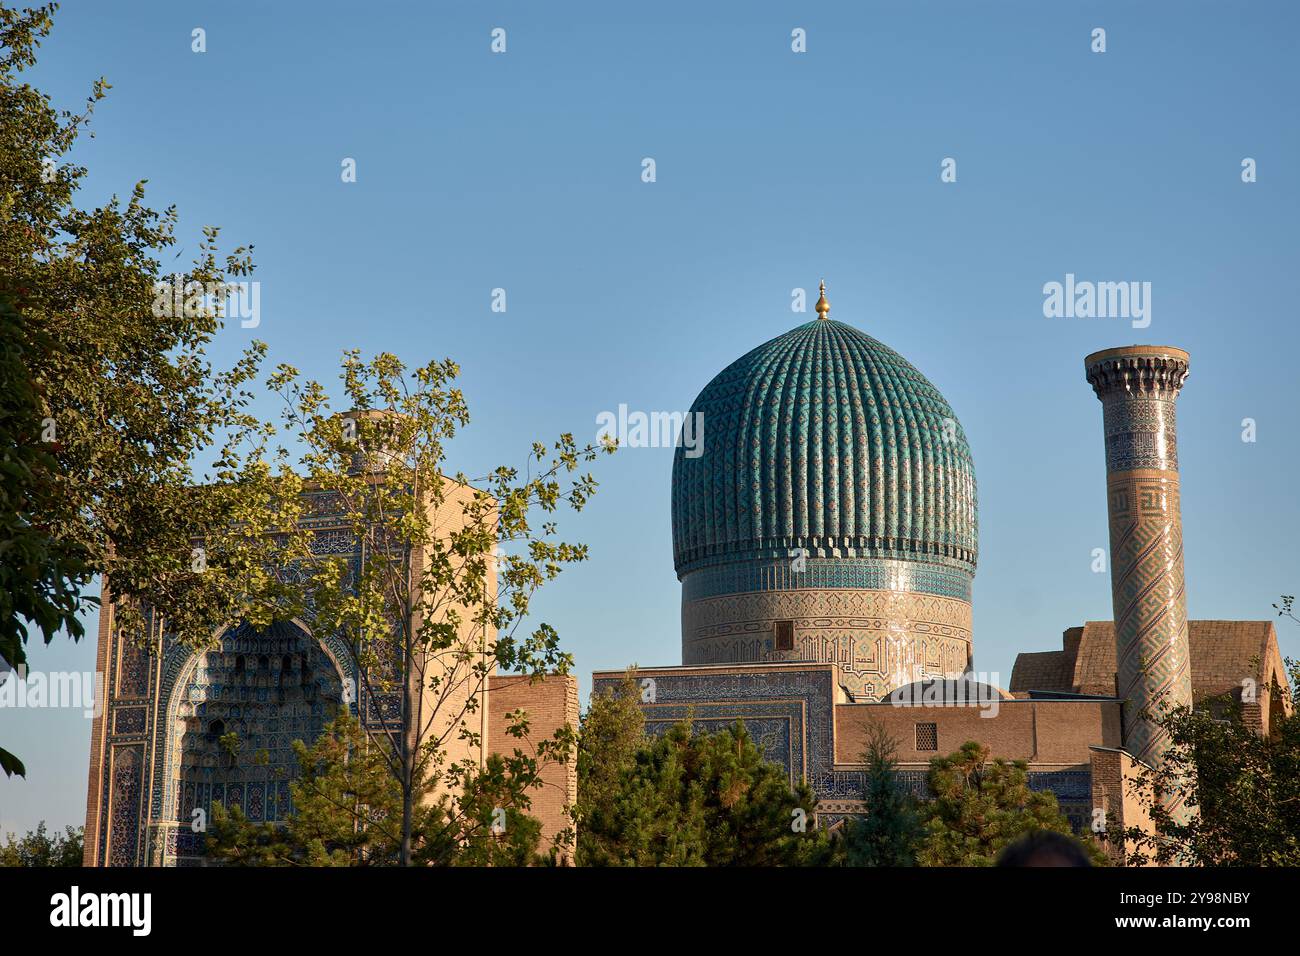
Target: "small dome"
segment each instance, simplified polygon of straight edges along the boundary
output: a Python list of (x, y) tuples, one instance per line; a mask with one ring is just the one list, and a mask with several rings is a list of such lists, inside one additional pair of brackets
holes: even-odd
[(884, 697), (882, 701), (900, 706), (932, 707), (941, 705), (952, 706), (979, 706), (998, 701), (1013, 699), (1009, 694), (994, 685), (976, 680), (967, 673), (958, 677), (922, 679), (896, 688)]
[(963, 429), (940, 392), (905, 359), (872, 337), (842, 322), (822, 318), (802, 325), (748, 352), (716, 376), (701, 392), (690, 411), (703, 414), (703, 453), (692, 458), (679, 446), (674, 460), (672, 494), (674, 559), (679, 578), (704, 567), (740, 561), (788, 559), (792, 549), (802, 548), (813, 558), (879, 558), (947, 565), (973, 576), (977, 555), (976, 485), (972, 460)]

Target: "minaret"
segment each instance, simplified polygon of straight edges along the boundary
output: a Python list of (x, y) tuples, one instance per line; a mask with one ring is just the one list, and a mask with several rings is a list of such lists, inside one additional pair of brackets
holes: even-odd
[[(1175, 402), (1189, 371), (1189, 353), (1172, 347), (1129, 346), (1092, 353), (1085, 358), (1086, 376), (1103, 405), (1107, 474), (1112, 591), (1116, 648), (1118, 696), (1124, 699), (1124, 748), (1133, 756), (1154, 766), (1172, 744), (1167, 733), (1147, 716), (1192, 703), (1177, 452)], [(1190, 816), (1178, 793), (1166, 797), (1165, 808), (1179, 823)]]

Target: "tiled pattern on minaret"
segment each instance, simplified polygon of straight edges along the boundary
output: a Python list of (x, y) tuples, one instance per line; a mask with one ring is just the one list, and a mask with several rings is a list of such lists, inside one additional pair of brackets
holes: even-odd
[[(1085, 358), (1086, 376), (1103, 404), (1118, 694), (1124, 701), (1124, 747), (1137, 759), (1157, 765), (1172, 743), (1156, 719), (1171, 707), (1192, 704), (1176, 438), (1175, 401), (1189, 371), (1188, 354), (1176, 349), (1135, 345), (1096, 353)], [(1177, 821), (1189, 816), (1181, 792), (1167, 795), (1165, 808)]]

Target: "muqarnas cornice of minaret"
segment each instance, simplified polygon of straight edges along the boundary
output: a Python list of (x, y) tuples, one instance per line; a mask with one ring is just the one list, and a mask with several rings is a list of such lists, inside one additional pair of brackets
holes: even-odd
[(1099, 399), (1120, 393), (1150, 397), (1174, 398), (1182, 387), (1190, 371), (1190, 358), (1188, 352), (1172, 347), (1136, 345), (1109, 349), (1090, 354), (1084, 360), (1087, 379)]

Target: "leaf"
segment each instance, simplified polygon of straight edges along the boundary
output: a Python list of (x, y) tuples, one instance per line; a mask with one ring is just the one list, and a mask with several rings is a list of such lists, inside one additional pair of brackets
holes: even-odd
[(3, 769), (7, 776), (11, 777), (16, 774), (25, 778), (26, 774), (25, 766), (18, 757), (3, 748), (0, 748), (0, 769)]

